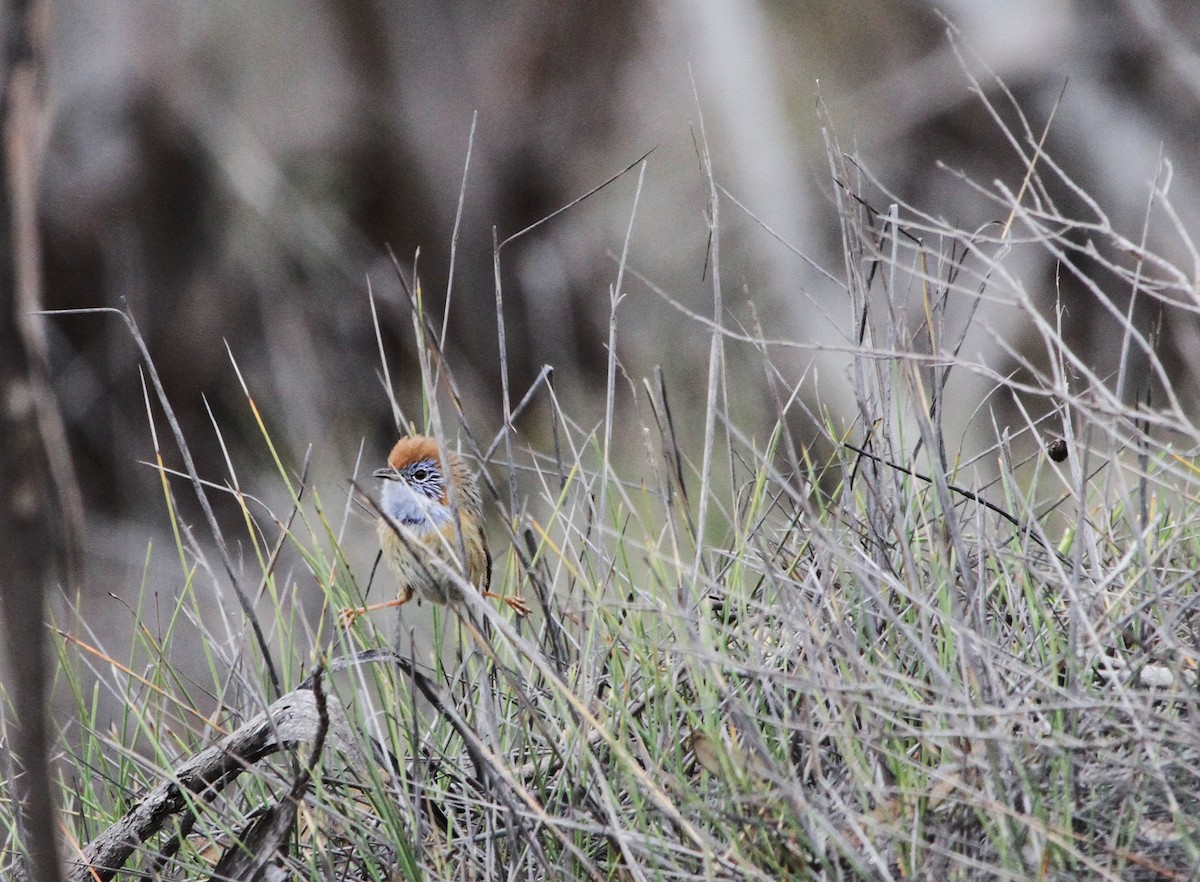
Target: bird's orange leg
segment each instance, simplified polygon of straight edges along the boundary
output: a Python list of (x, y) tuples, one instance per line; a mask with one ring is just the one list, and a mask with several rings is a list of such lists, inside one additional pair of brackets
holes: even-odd
[(503, 595), (488, 591), (484, 591), (482, 596), (501, 600), (507, 604), (519, 617), (523, 617), (531, 613), (532, 609), (524, 598), (519, 595)]
[(338, 622), (341, 627), (349, 627), (359, 616), (382, 609), (400, 606), (410, 601), (415, 594), (408, 590), (395, 599), (357, 608), (350, 607), (342, 608), (338, 614)]

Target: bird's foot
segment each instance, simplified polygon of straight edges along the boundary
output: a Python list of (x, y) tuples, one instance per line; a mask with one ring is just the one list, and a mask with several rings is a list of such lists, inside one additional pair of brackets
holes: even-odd
[(359, 616), (367, 612), (366, 608), (362, 608), (344, 607), (338, 613), (337, 618), (339, 626), (343, 628), (349, 628)]
[(522, 596), (518, 595), (503, 595), (490, 592), (484, 592), (484, 596), (501, 600), (511, 608), (516, 613), (518, 617), (524, 617), (528, 615), (532, 612), (532, 608)]

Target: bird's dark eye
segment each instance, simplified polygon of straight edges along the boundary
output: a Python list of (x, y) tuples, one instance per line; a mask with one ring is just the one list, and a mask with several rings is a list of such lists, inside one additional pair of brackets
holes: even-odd
[(424, 467), (413, 470), (412, 477), (416, 482), (423, 482), (427, 480), (429, 476), (429, 471)]

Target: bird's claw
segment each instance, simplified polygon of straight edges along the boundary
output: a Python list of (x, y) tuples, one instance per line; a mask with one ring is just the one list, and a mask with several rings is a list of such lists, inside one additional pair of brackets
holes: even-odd
[(360, 608), (344, 607), (338, 613), (337, 618), (339, 626), (343, 628), (349, 628), (354, 622), (364, 611)]
[(485, 591), (482, 596), (500, 600), (509, 606), (520, 618), (529, 615), (532, 611), (532, 609), (524, 598), (517, 594), (508, 595)]
[(520, 617), (525, 617), (531, 613), (532, 609), (526, 600), (521, 595), (506, 595), (501, 599)]

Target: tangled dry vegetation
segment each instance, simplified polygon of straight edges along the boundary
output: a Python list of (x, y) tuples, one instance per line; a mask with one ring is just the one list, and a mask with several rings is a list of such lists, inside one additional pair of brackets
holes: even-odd
[[(1039, 151), (1036, 131), (1014, 136), (1030, 174), (1015, 187), (977, 187), (999, 220), (968, 232), (896, 201), (830, 145), (846, 263), (828, 278), (851, 329), (840, 344), (854, 398), (848, 419), (815, 406), (792, 356), (806, 345), (744, 330), (722, 304), (718, 249), (712, 252), (713, 314), (684, 321), (686, 337), (711, 349), (700, 441), (682, 441), (680, 410), (661, 374), (630, 382), (610, 360), (609, 395), (637, 395), (641, 420), (635, 431), (572, 413), (546, 373), (530, 395), (547, 404), (543, 447), (504, 434), (489, 446), (456, 411), (452, 367), (440, 361), (435, 322), (417, 322), (429, 395), (423, 415), (483, 467), (494, 513), (495, 583), (538, 601), (532, 619), (519, 623), (479, 598), (464, 618), (442, 610), (428, 627), (405, 617), (393, 646), (368, 621), (348, 632), (335, 628), (333, 612), (361, 599), (370, 575), (341, 554), (342, 531), (365, 528), (346, 499), (328, 508), (296, 463), (277, 463), (293, 508), (274, 512), (240, 491), (234, 463), (221, 483), (163, 474), (168, 514), (178, 493), (232, 494), (245, 513), (245, 534), (223, 536), (219, 561), (201, 553), (189, 526), (178, 522), (180, 582), (148, 588), (131, 621), (143, 624), (132, 658), (116, 659), (77, 621), (59, 622), (62, 684), (75, 693), (80, 718), (58, 755), (75, 852), (72, 879), (109, 879), (138, 872), (159, 878), (466, 879), (1190, 879), (1200, 868), (1197, 699), (1197, 442), (1190, 396), (1156, 355), (1157, 327), (1196, 320), (1200, 279), (1119, 232)], [(1034, 296), (1014, 269), (1022, 249), (1043, 251), (1123, 327), (1119, 377), (1099, 376), (1066, 339), (1056, 297)], [(1037, 343), (1002, 376), (964, 344), (1000, 303)], [(169, 644), (185, 628), (205, 634), (209, 681), (172, 670)], [(739, 420), (750, 383), (776, 408), (765, 424)], [(948, 411), (982, 382), (984, 399), (968, 402), (969, 436), (948, 432)], [(124, 716), (100, 720), (89, 712), (105, 689), (121, 697)], [(306, 617), (297, 597), (315, 582), (328, 598), (321, 616)], [(213, 609), (200, 599), (231, 583), (245, 605)], [(613, 341), (637, 313), (614, 297)], [(1148, 193), (1152, 212), (1173, 218), (1166, 190)], [(734, 353), (760, 377), (731, 373)]]

